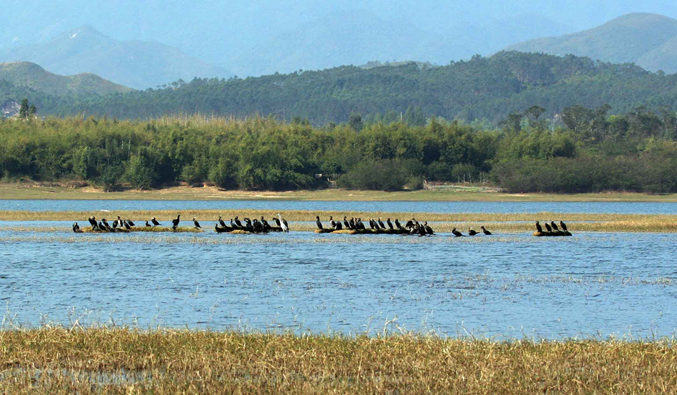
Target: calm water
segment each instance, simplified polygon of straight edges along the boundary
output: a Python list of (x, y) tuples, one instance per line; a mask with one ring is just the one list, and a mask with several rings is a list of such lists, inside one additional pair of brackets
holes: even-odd
[(9, 210), (44, 211), (89, 211), (94, 212), (104, 210), (114, 211), (129, 210), (245, 209), (296, 210), (320, 211), (325, 210), (348, 211), (363, 211), (408, 212), (451, 213), (455, 212), (472, 213), (486, 212), (491, 213), (528, 213), (547, 212), (570, 213), (665, 214), (677, 214), (677, 203), (573, 202), (569, 203), (555, 202), (373, 202), (351, 201), (276, 201), (262, 200), (240, 201), (124, 201), (78, 200), (74, 201), (64, 200), (0, 200), (0, 211)]
[[(677, 234), (580, 233), (568, 238), (535, 238), (525, 234), (454, 239), (444, 234), (426, 238), (385, 235), (321, 235), (303, 232), (257, 236), (214, 234), (138, 234), (75, 235), (67, 230), (47, 233), (13, 231), (0, 223), (0, 298), (7, 310), (5, 317), (22, 324), (37, 325), (45, 321), (66, 323), (76, 320), (108, 322), (112, 316), (116, 323), (196, 328), (282, 330), (354, 333), (381, 333), (386, 322), (397, 318), (387, 329), (432, 330), (452, 336), (470, 334), (511, 338), (526, 336), (553, 338), (583, 336), (632, 335), (638, 337), (673, 335), (677, 329)], [(365, 203), (365, 207), (396, 211), (399, 204), (412, 211), (415, 203)], [(468, 207), (494, 206), (486, 211), (524, 210), (513, 204), (500, 205), (468, 203)], [(667, 205), (639, 204), (641, 208), (656, 207), (666, 211)], [(308, 202), (273, 202), (279, 204), (308, 206)], [(609, 204), (592, 204), (590, 210), (598, 211)], [(231, 205), (238, 202), (198, 202), (204, 204)], [(169, 202), (141, 202), (153, 206)], [(618, 210), (625, 204), (610, 204)], [(67, 229), (68, 223), (54, 223)], [(271, 202), (260, 202), (270, 208)]]

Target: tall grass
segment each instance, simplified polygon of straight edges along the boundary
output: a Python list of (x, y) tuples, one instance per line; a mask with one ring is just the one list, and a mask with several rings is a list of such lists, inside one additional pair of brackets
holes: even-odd
[(37, 392), (41, 393), (92, 392), (128, 393), (146, 392), (163, 393), (329, 393), (564, 393), (669, 393), (677, 387), (677, 351), (675, 339), (652, 341), (584, 340), (552, 341), (499, 341), (468, 339), (453, 339), (409, 334), (349, 337), (326, 335), (305, 335), (175, 330), (141, 330), (125, 328), (74, 328), (50, 327), (26, 330), (19, 329), (0, 332), (0, 391), (7, 393)]

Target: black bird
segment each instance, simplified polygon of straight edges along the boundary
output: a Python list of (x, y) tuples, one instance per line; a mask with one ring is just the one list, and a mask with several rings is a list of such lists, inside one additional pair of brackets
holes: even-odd
[(232, 218), (230, 220), (230, 226), (234, 229), (238, 229), (237, 225), (234, 222)]
[(550, 224), (552, 228), (554, 231), (558, 231), (559, 230), (557, 226), (554, 221), (551, 221), (551, 224)]
[(425, 226), (423, 225), (419, 225), (418, 227), (417, 225), (417, 230), (419, 234), (419, 235), (424, 236), (427, 234), (427, 231)]
[(433, 230), (428, 224), (426, 220), (423, 227), (424, 227), (427, 234), (432, 235), (434, 234)]
[(94, 216), (90, 216), (88, 220), (90, 224), (91, 224), (93, 229), (97, 228), (98, 226), (98, 225)]
[(226, 227), (226, 225), (224, 221), (223, 221), (221, 216), (219, 216), (218, 222), (221, 227)]
[(469, 236), (473, 236), (477, 234), (477, 232), (472, 229), (469, 229), (469, 233), (468, 231)]
[(379, 227), (375, 220), (374, 219), (370, 219), (369, 221), (370, 229), (378, 229)]
[(261, 217), (261, 221), (264, 231), (268, 232), (271, 228), (271, 227), (268, 222), (267, 222), (263, 216)]
[(395, 229), (394, 228), (392, 223), (390, 219), (391, 218), (387, 218), (386, 224), (387, 223), (390, 229), (391, 230)]
[(378, 224), (381, 228), (382, 229), (386, 229), (386, 228), (383, 222), (379, 216), (378, 218)]
[(333, 216), (330, 216), (330, 224), (333, 229), (336, 229), (337, 228), (337, 224), (336, 221), (333, 220)]
[(123, 226), (124, 228), (124, 225), (122, 219), (121, 220), (120, 216), (118, 216), (117, 219), (118, 226), (122, 228)]
[(490, 231), (486, 230), (484, 226), (481, 226), (481, 228), (484, 234), (487, 235), (492, 235), (492, 233)]
[(412, 220), (410, 220), (405, 224), (405, 228), (408, 228), (409, 229), (414, 227), (414, 224)]
[(133, 222), (132, 221), (132, 220), (127, 219), (127, 223), (130, 225), (128, 226), (135, 227), (135, 223)]
[(252, 224), (250, 219), (248, 218), (244, 218), (245, 224), (245, 228), (246, 230), (251, 232), (254, 231), (254, 228)]
[(276, 217), (273, 217), (273, 219), (276, 224), (278, 228), (281, 228), (281, 224), (280, 220)]
[(561, 227), (563, 231), (567, 232), (568, 231), (567, 228), (566, 224), (564, 222), (560, 221), (560, 227)]
[(258, 219), (255, 218), (253, 221), (253, 228), (255, 232), (259, 233), (264, 231), (263, 226), (258, 220)]
[(194, 227), (197, 229), (201, 229), (201, 227), (199, 223), (194, 216), (193, 219)]
[(359, 229), (362, 230), (366, 230), (366, 228), (362, 221), (361, 222), (361, 218), (358, 218), (356, 223)]
[(285, 227), (287, 232), (289, 231), (289, 226), (287, 221), (285, 220), (287, 219), (282, 218), (281, 220), (284, 225), (284, 229)]
[(546, 221), (545, 226), (547, 230), (547, 232), (552, 232), (552, 229), (548, 223)]
[(537, 232), (542, 233), (543, 231), (541, 226), (539, 222), (540, 221), (536, 221), (536, 224)]
[(118, 225), (118, 221), (116, 220), (114, 220), (113, 223), (112, 227), (114, 228), (112, 229), (116, 229)]
[(131, 226), (125, 221), (121, 222), (123, 223), (125, 229), (130, 230), (131, 230)]
[(395, 220), (395, 225), (398, 229), (402, 229), (402, 226), (397, 218)]
[(106, 229), (110, 229), (110, 226), (105, 218), (102, 218), (101, 221), (104, 225)]
[(349, 222), (348, 228), (351, 229), (357, 229), (356, 226), (356, 222), (355, 224), (354, 218), (351, 218), (351, 220)]
[(74, 233), (82, 233), (82, 231), (79, 226), (77, 222), (74, 223), (72, 228)]
[(160, 226), (161, 224), (157, 221), (155, 217), (154, 216), (151, 220), (151, 222), (153, 225), (154, 226)]
[(235, 217), (235, 222), (238, 227), (239, 228), (243, 228), (243, 226), (241, 222), (238, 218), (238, 216)]
[(319, 216), (316, 216), (316, 224), (319, 230), (323, 230), (323, 226), (320, 220)]
[(343, 229), (343, 225), (342, 225), (341, 221), (336, 221), (336, 230), (341, 230)]
[(349, 222), (347, 221), (347, 217), (345, 216), (344, 215), (343, 224), (344, 225), (346, 229), (351, 229)]
[(145, 221), (145, 226), (147, 227), (151, 227), (151, 226), (148, 221)]
[(173, 219), (172, 222), (172, 229), (175, 230), (180, 222), (180, 214), (178, 214), (176, 219)]
[(103, 221), (99, 221), (98, 225), (97, 225), (99, 230), (103, 231), (107, 231), (108, 230), (104, 225), (102, 222)]
[(463, 234), (455, 229), (457, 228), (453, 228), (452, 233), (456, 237), (461, 237), (462, 235)]

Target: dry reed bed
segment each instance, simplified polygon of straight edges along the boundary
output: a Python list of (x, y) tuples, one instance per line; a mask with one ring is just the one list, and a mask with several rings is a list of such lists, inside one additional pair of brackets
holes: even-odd
[(292, 335), (174, 330), (147, 331), (119, 328), (70, 329), (46, 327), (40, 329), (0, 331), (0, 390), (7, 393), (34, 392), (44, 393), (91, 392), (130, 393), (151, 391), (157, 393), (330, 393), (533, 393), (540, 392), (573, 393), (668, 393), (677, 388), (677, 348), (674, 340), (646, 341), (587, 340), (498, 342), (489, 340), (455, 339), (404, 334), (373, 337), (349, 337), (318, 335), (298, 336)]

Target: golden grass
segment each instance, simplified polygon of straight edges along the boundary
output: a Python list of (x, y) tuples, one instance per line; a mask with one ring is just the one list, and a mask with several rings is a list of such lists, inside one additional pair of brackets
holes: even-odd
[(454, 339), (409, 334), (349, 337), (322, 335), (306, 335), (168, 330), (147, 331), (122, 328), (48, 328), (0, 331), (0, 391), (7, 393), (146, 393), (429, 393), (670, 393), (677, 387), (677, 348), (674, 340), (646, 341), (589, 340), (500, 342), (488, 340)]
[[(329, 215), (341, 220), (344, 215), (348, 217), (362, 218), (365, 222), (370, 218), (392, 219), (399, 218), (402, 223), (407, 219), (414, 217), (421, 221), (429, 221), (434, 229), (439, 232), (449, 232), (455, 227), (465, 233), (472, 227), (478, 231), (481, 224), (491, 231), (511, 233), (524, 232), (534, 232), (534, 221), (562, 220), (567, 222), (569, 230), (573, 232), (589, 231), (610, 232), (677, 232), (677, 215), (616, 214), (542, 213), (495, 214), (489, 213), (392, 213), (346, 212), (328, 211), (316, 212), (296, 210), (281, 211), (282, 216), (290, 222), (291, 231), (312, 231), (317, 228), (314, 223), (317, 214), (328, 228)], [(269, 220), (279, 212), (275, 210), (192, 210), (178, 211), (127, 211), (102, 213), (98, 212), (69, 212), (0, 211), (0, 221), (79, 221), (82, 228), (88, 227), (87, 218), (92, 215), (115, 218), (119, 215), (123, 218), (130, 218), (141, 224), (147, 218), (156, 217), (165, 224), (179, 214), (186, 218), (197, 217), (206, 232), (211, 232), (219, 216), (223, 217), (226, 222), (237, 215), (241, 217), (260, 218), (262, 215)], [(54, 227), (35, 228), (31, 227), (19, 227), (13, 230), (40, 231), (54, 229)], [(1, 229), (13, 229), (8, 226)]]
[(130, 190), (122, 192), (106, 192), (92, 187), (72, 188), (34, 183), (0, 183), (0, 196), (4, 199), (20, 200), (25, 199), (50, 200), (224, 200), (292, 200), (347, 201), (482, 201), (501, 202), (506, 201), (525, 202), (536, 201), (561, 202), (677, 202), (677, 194), (653, 195), (638, 193), (616, 192), (576, 194), (512, 194), (496, 192), (495, 188), (478, 187), (462, 185), (449, 185), (442, 188), (427, 190), (391, 192), (377, 191), (358, 191), (338, 189), (330, 189), (310, 191), (289, 191), (285, 192), (263, 191), (226, 191), (213, 187), (204, 187), (196, 188), (185, 186), (170, 187), (151, 191)]

